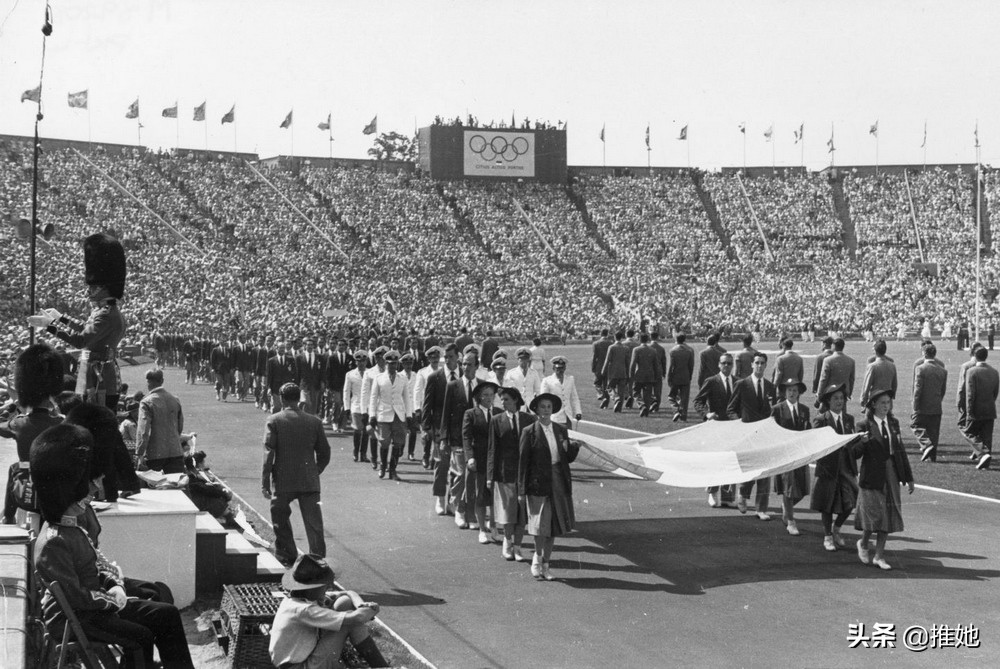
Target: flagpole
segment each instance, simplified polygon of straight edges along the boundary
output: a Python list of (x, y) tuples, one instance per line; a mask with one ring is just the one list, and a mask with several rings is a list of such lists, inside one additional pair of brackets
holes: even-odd
[(776, 143), (774, 125), (772, 120), (771, 128), (772, 158), (772, 172), (776, 167)]
[(141, 139), (141, 123), (139, 119), (138, 114), (136, 118), (137, 124), (137, 142), (140, 148), (142, 144)]
[(87, 101), (88, 123), (88, 151), (92, 150), (91, 149), (91, 113), (90, 109), (89, 100)]
[(204, 119), (203, 117), (204, 132), (205, 150), (208, 151), (208, 132), (207, 130), (208, 124), (207, 117), (208, 119), (207, 111), (206, 107)]
[(179, 105), (178, 101), (175, 101), (175, 121), (176, 143), (176, 150), (179, 154), (179, 120), (180, 112)]
[(237, 130), (235, 120), (235, 116), (232, 123), (233, 127), (234, 149), (234, 153), (238, 153)]
[[(294, 117), (289, 125), (290, 135), (290, 158), (294, 156)], [(293, 115), (294, 110), (292, 110)]]
[(923, 152), (923, 168), (926, 172), (926, 150), (927, 128), (927, 124), (925, 119), (924, 130), (924, 134), (922, 146)]
[(835, 153), (836, 147), (835, 149), (834, 134), (834, 123), (831, 123), (831, 145), (830, 149), (831, 159), (831, 167), (835, 166)]
[(747, 162), (747, 155), (746, 132), (746, 128), (744, 124), (742, 131), (743, 139), (743, 164), (744, 172), (746, 172)]
[(687, 166), (689, 170), (691, 166), (690, 151), (690, 140), (688, 136), (685, 139), (686, 144), (687, 160)]
[(980, 145), (978, 135), (978, 118), (976, 124), (975, 150), (976, 154), (976, 228), (977, 232), (976, 251), (976, 288), (975, 311), (975, 339), (979, 341), (980, 329), (981, 262), (981, 241), (982, 234), (981, 211), (981, 190), (982, 186), (981, 179)]
[(875, 153), (875, 175), (878, 176), (879, 164), (879, 139), (878, 118), (876, 121), (876, 129), (875, 136), (876, 140)]

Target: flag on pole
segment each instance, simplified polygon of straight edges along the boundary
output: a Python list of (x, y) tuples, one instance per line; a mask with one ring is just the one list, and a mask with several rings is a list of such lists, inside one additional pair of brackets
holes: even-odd
[(293, 117), (293, 109), (287, 115), (279, 127), (283, 129), (287, 129), (292, 125)]
[(364, 135), (369, 135), (377, 133), (377, 114), (368, 125), (366, 125), (362, 131)]
[(925, 120), (923, 135), (923, 139), (920, 148), (925, 148), (926, 144), (927, 134), (927, 124)]
[(202, 104), (194, 108), (193, 115), (193, 121), (197, 122), (201, 121), (205, 121), (205, 118), (207, 101), (204, 101)]
[(22, 93), (21, 100), (22, 104), (26, 100), (38, 103), (40, 100), (41, 84), (39, 86), (33, 89), (27, 90)]
[(830, 138), (827, 143), (828, 149), (828, 153), (832, 153), (835, 149), (834, 142), (834, 137), (833, 130), (831, 130), (831, 134)]
[(235, 103), (230, 110), (223, 116), (221, 120), (221, 124), (233, 123), (235, 119)]
[(126, 113), (125, 118), (130, 119), (134, 119), (138, 118), (139, 112), (139, 102), (138, 98), (132, 103), (131, 103)]
[(321, 130), (328, 131), (331, 127), (331, 118), (332, 114), (328, 114), (328, 116), (325, 122), (320, 122), (317, 127)]
[(796, 144), (801, 141), (802, 141), (803, 137), (804, 129), (804, 124), (800, 124), (800, 128), (793, 132)]
[(878, 120), (876, 120), (876, 122), (870, 126), (870, 128), (869, 133), (877, 138), (878, 134)]
[(605, 125), (602, 125), (602, 128), (600, 133), (599, 138), (601, 142), (605, 142)]
[(978, 122), (977, 120), (975, 127), (974, 133), (975, 143), (975, 148), (979, 148), (980, 144), (979, 145), (978, 128)]
[(383, 309), (391, 314), (396, 314), (396, 305), (394, 301), (391, 297), (387, 297), (383, 304)]
[(738, 127), (740, 133), (745, 134), (746, 130), (746, 126), (745, 122), (741, 122)]
[(178, 105), (176, 101), (173, 107), (164, 108), (161, 113), (162, 117), (167, 118), (177, 118)]
[(512, 109), (511, 126), (513, 128), (515, 128), (517, 124), (516, 123), (515, 114), (513, 110)]
[(88, 105), (88, 90), (83, 90), (83, 91), (68, 94), (68, 107), (75, 108), (87, 109)]
[(686, 125), (684, 126), (683, 126), (678, 137), (678, 140), (682, 141), (686, 141), (687, 140), (688, 130), (688, 126)]
[(773, 124), (763, 133), (766, 142), (771, 142), (773, 134)]
[(650, 126), (648, 123), (645, 132), (645, 142), (647, 149), (650, 149)]

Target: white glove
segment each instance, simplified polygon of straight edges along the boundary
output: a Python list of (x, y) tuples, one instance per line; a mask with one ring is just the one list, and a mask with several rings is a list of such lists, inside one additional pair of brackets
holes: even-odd
[(39, 329), (43, 329), (49, 326), (53, 321), (53, 319), (46, 315), (33, 315), (28, 317), (28, 322), (30, 326)]
[(118, 586), (116, 585), (109, 589), (108, 593), (114, 597), (116, 605), (119, 611), (125, 607), (127, 602), (127, 596), (122, 586)]
[(42, 313), (48, 316), (54, 321), (60, 319), (63, 315), (58, 311), (52, 308), (42, 309)]

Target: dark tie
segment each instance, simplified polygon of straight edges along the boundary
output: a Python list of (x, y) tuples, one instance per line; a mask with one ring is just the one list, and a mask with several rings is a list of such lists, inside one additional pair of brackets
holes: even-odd
[(843, 434), (844, 432), (843, 427), (840, 416), (838, 416), (836, 420), (836, 429), (839, 434)]
[(762, 381), (758, 379), (756, 383), (757, 383), (757, 396), (760, 407), (763, 408), (765, 403), (763, 389)]
[(450, 380), (456, 380), (456, 375), (454, 371), (451, 371), (450, 374)]
[(798, 416), (797, 411), (795, 407), (794, 408), (793, 406), (792, 411), (793, 424), (797, 427), (798, 421)]
[(473, 390), (472, 382), (470, 379), (468, 382), (467, 380), (468, 394), (468, 400), (471, 405), (473, 398), (473, 394), (472, 396)]
[(886, 421), (883, 420), (881, 423), (881, 433), (886, 443), (890, 448), (891, 452), (891, 441), (887, 429), (886, 425)]
[(725, 385), (727, 400), (731, 399), (732, 394), (730, 382), (729, 376), (725, 377)]
[(517, 415), (516, 413), (512, 415), (512, 423), (515, 434), (519, 434), (518, 429)]

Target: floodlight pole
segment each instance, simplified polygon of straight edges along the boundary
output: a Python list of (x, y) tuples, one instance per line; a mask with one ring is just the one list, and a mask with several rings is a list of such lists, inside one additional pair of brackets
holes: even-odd
[[(38, 224), (37, 218), (38, 198), (38, 171), (40, 148), (39, 131), (38, 127), (41, 116), (40, 110), (36, 116), (34, 128), (32, 200), (31, 231), (29, 244), (30, 252), (29, 287), (29, 315), (34, 315), (36, 311), (36, 239)], [(35, 341), (35, 328), (29, 325), (29, 344), (33, 345)]]

